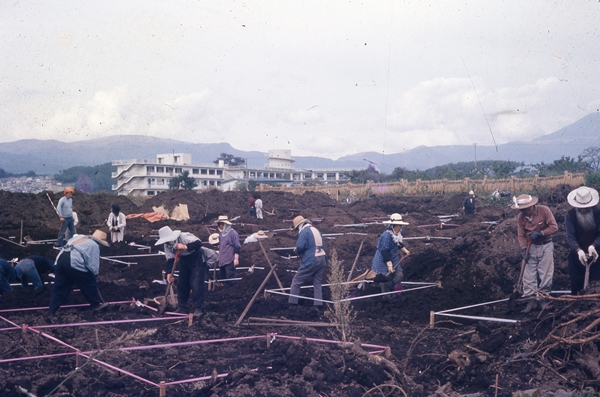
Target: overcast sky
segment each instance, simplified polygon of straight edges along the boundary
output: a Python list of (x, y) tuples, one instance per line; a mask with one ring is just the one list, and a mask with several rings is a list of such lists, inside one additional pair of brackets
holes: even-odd
[(101, 1), (37, 0), (0, 1), (0, 143), (30, 138), (75, 141), (120, 134), (139, 134), (199, 143), (229, 142), (237, 150), (291, 149), (294, 156), (315, 155), (334, 159), (359, 152), (399, 153), (418, 146), (462, 144), (492, 145), (517, 140), (527, 140), (555, 131), (600, 108), (600, 2), (596, 0), (560, 0), (553, 2), (534, 0), (465, 0), (283, 1), (105, 0)]

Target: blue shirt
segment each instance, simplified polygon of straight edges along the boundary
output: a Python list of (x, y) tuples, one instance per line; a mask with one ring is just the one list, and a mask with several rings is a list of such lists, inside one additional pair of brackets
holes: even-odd
[(323, 253), (324, 247), (323, 245), (319, 246), (316, 245), (314, 236), (311, 228), (315, 230), (320, 236), (320, 232), (315, 228), (310, 225), (307, 225), (300, 231), (296, 245), (296, 251), (300, 256), (301, 254), (302, 262), (299, 269), (305, 268), (311, 265), (315, 260), (315, 255), (318, 251)]
[[(379, 274), (387, 275), (388, 269), (386, 263), (387, 261), (391, 261), (394, 266), (400, 260), (398, 250), (404, 244), (395, 242), (389, 228), (379, 237), (376, 253), (372, 261), (372, 270)], [(400, 266), (396, 268), (397, 272), (402, 270)]]
[(59, 215), (60, 216), (64, 218), (68, 217), (72, 217), (72, 199), (65, 196), (63, 196), (59, 201), (57, 207), (57, 211)]
[[(71, 262), (71, 267), (80, 271), (89, 271), (96, 276), (99, 274), (100, 254), (100, 250), (98, 245), (91, 237), (83, 235), (76, 234), (68, 241), (65, 247), (59, 254), (56, 259), (56, 262), (63, 252), (65, 248), (70, 248)], [(88, 239), (73, 246), (74, 243), (83, 238)]]

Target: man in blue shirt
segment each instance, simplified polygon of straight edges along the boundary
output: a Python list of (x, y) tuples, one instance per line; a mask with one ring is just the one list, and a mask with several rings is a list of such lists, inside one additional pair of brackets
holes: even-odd
[(322, 279), (323, 273), (327, 260), (323, 244), (323, 239), (319, 231), (309, 223), (311, 222), (301, 216), (297, 216), (293, 220), (294, 229), (299, 229), (299, 234), (295, 250), (301, 257), (302, 261), (298, 271), (293, 278), (288, 303), (291, 305), (298, 305), (301, 285), (312, 279), (314, 288), (314, 307), (321, 309), (323, 308), (322, 293)]
[(59, 247), (64, 247), (65, 234), (68, 228), (69, 232), (69, 236), (73, 236), (76, 232), (74, 224), (72, 206), (72, 197), (74, 193), (74, 188), (66, 188), (64, 191), (64, 195), (59, 201), (56, 209), (61, 221), (61, 226), (57, 242)]

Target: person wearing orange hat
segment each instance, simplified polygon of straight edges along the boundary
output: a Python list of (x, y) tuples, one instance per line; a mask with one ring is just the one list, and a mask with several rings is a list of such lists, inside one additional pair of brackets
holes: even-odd
[(64, 195), (59, 201), (56, 210), (60, 218), (61, 224), (57, 242), (59, 247), (63, 247), (65, 242), (65, 234), (68, 229), (69, 233), (69, 236), (75, 236), (76, 231), (73, 218), (72, 201), (72, 197), (74, 193), (74, 189), (69, 187), (64, 190)]
[[(519, 214), (517, 218), (518, 236), (518, 243), (525, 261), (525, 267), (523, 273), (523, 298), (537, 297), (538, 292), (549, 293), (552, 287), (554, 268), (554, 260), (553, 256), (554, 248), (552, 240), (553, 234), (557, 232), (558, 228), (555, 218), (550, 209), (546, 206), (538, 204), (538, 198), (527, 194), (523, 194), (513, 198), (511, 208), (519, 210)], [(545, 307), (545, 301), (536, 298), (529, 301), (522, 313), (528, 313), (537, 308)]]

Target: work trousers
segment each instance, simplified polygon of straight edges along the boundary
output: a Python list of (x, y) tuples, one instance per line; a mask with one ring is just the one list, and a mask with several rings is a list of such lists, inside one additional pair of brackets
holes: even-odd
[(58, 237), (58, 245), (59, 247), (63, 247), (65, 243), (65, 234), (68, 229), (69, 231), (69, 238), (73, 236), (76, 232), (74, 222), (72, 217), (64, 217), (64, 221), (62, 223), (61, 221), (61, 226)]
[(551, 292), (553, 278), (554, 266), (554, 260), (553, 256), (554, 246), (552, 241), (548, 243), (540, 245), (531, 244), (529, 252), (529, 257), (526, 263), (523, 275), (523, 297), (535, 295), (536, 290), (546, 293)]
[[(232, 262), (219, 267), (220, 273), (220, 279), (230, 279), (237, 278), (237, 274), (236, 269)], [(237, 282), (235, 281), (225, 281), (224, 284), (227, 285), (233, 285)]]
[[(392, 273), (391, 277), (391, 281), (387, 282), (380, 283), (380, 286), (382, 293), (388, 292), (393, 291), (396, 285), (401, 283), (403, 279), (403, 271), (399, 269), (399, 265), (398, 268)], [(388, 295), (392, 297), (393, 294)]]
[(326, 265), (326, 256), (321, 256), (315, 257), (315, 261), (309, 266), (299, 269), (293, 278), (291, 288), (290, 294), (295, 296), (290, 296), (288, 300), (288, 304), (298, 304), (299, 300), (298, 295), (300, 295), (300, 288), (303, 284), (312, 280), (314, 288), (314, 306), (323, 306), (322, 297), (322, 278), (324, 269)]
[(55, 313), (61, 305), (65, 303), (75, 284), (80, 290), (84, 297), (89, 303), (92, 308), (98, 307), (103, 302), (99, 293), (96, 282), (96, 276), (89, 271), (82, 271), (74, 269), (68, 264), (59, 262), (55, 268), (55, 279), (50, 298), (49, 313)]
[[(572, 295), (577, 295), (583, 288), (584, 284), (585, 272), (585, 267), (579, 260), (578, 256), (576, 252), (571, 251), (568, 256), (568, 266), (570, 279), (571, 291)], [(600, 261), (596, 261), (594, 264), (590, 265), (589, 277), (589, 281), (596, 280), (600, 280)]]
[(40, 276), (36, 268), (33, 260), (28, 259), (24, 259), (18, 263), (16, 267), (21, 269), (23, 271), (23, 275), (21, 277), (22, 286), (27, 289), (29, 282), (31, 282), (35, 291), (42, 287), (42, 281)]
[(178, 298), (178, 306), (181, 308), (186, 308), (190, 295), (191, 290), (191, 298), (194, 308), (198, 309), (202, 309), (204, 303), (206, 292), (207, 264), (197, 257), (195, 254), (191, 261), (181, 261), (177, 286)]

